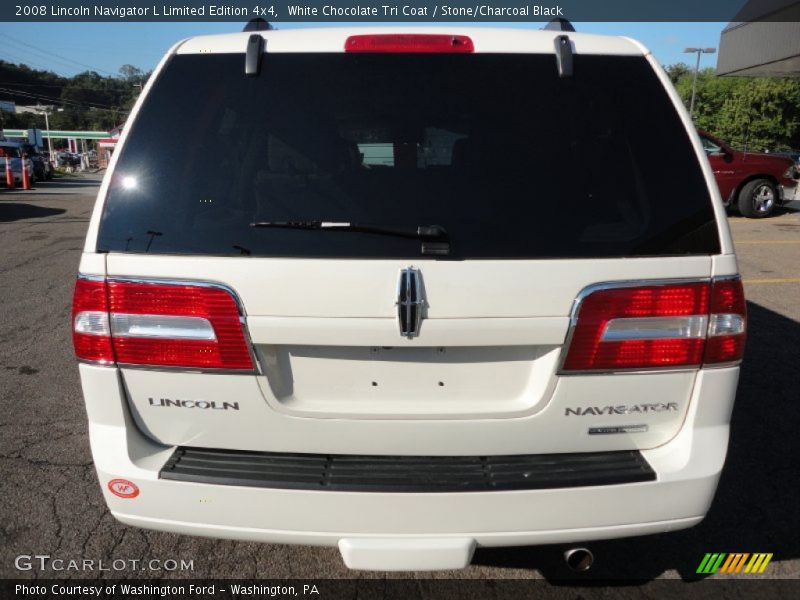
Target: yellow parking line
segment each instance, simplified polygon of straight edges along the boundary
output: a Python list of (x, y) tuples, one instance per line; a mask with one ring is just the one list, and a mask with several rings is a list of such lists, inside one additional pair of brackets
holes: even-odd
[(743, 283), (747, 285), (758, 284), (769, 284), (792, 283), (800, 283), (800, 277), (796, 277), (794, 278), (775, 278), (753, 279), (742, 279)]

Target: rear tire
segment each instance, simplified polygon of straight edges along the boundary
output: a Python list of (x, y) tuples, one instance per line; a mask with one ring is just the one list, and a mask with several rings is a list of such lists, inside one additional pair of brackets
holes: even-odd
[(773, 213), (777, 203), (778, 193), (775, 185), (769, 179), (756, 179), (745, 184), (740, 191), (738, 197), (738, 207), (742, 216), (749, 218), (762, 218), (770, 216)]

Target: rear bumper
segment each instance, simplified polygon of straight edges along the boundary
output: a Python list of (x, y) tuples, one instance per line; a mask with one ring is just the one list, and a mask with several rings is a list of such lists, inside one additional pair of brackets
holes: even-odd
[[(657, 533), (689, 527), (701, 521), (710, 506), (725, 459), (732, 396), (738, 376), (738, 367), (701, 371), (696, 390), (704, 390), (702, 396), (693, 398), (684, 428), (667, 445), (641, 452), (658, 477), (655, 481), (569, 488), (457, 493), (382, 493), (309, 491), (208, 484), (160, 479), (158, 474), (175, 449), (153, 443), (137, 429), (127, 410), (115, 369), (82, 365), (82, 378), (90, 420), (90, 439), (98, 477), (111, 512), (124, 524), (185, 534), (266, 542), (339, 546), (348, 567), (378, 569), (456, 568), (468, 564), (474, 547), (566, 543)], [(119, 498), (109, 491), (107, 482), (120, 477), (134, 482), (141, 492), (134, 498)], [(119, 396), (113, 400), (107, 396), (116, 387)], [(100, 394), (103, 402), (92, 402)]]
[(444, 493), (489, 492), (589, 487), (653, 481), (657, 477), (638, 451), (517, 455), (469, 456), (411, 456), (254, 452), (178, 447), (160, 472), (160, 479), (206, 484), (324, 492), (409, 493)]

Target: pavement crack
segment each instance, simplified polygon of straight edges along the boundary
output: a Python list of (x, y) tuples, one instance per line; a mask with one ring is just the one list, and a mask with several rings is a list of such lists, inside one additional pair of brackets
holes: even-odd
[(69, 478), (56, 488), (56, 489), (51, 498), (51, 508), (56, 526), (56, 530), (55, 534), (56, 540), (56, 545), (53, 554), (57, 555), (61, 547), (63, 540), (62, 534), (63, 530), (63, 523), (58, 510), (58, 500), (60, 496), (60, 492), (66, 487), (69, 482)]

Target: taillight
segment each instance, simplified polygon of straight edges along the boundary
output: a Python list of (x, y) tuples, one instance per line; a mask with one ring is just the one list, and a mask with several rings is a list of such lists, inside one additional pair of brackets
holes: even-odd
[(711, 313), (704, 360), (705, 364), (734, 362), (742, 359), (746, 335), (746, 303), (742, 284), (739, 279), (717, 280), (712, 285)]
[(154, 366), (207, 368), (214, 369), (253, 370), (253, 364), (236, 301), (230, 292), (220, 287), (200, 285), (88, 280), (78, 279), (73, 306), (73, 334), (77, 358), (96, 362)]
[(474, 53), (474, 46), (470, 37), (462, 35), (420, 34), (375, 34), (373, 35), (356, 35), (348, 37), (345, 43), (345, 52), (351, 53)]
[(639, 369), (692, 366), (704, 364), (735, 362), (741, 359), (744, 344), (746, 312), (741, 282), (737, 279), (717, 281), (713, 283), (684, 283), (598, 289), (581, 300), (562, 371), (577, 371)]
[(73, 299), (72, 315), (73, 340), (75, 352), (78, 358), (85, 360), (102, 363), (114, 363), (114, 355), (110, 335), (110, 327), (108, 313), (107, 287), (105, 281), (79, 278), (76, 283)]

